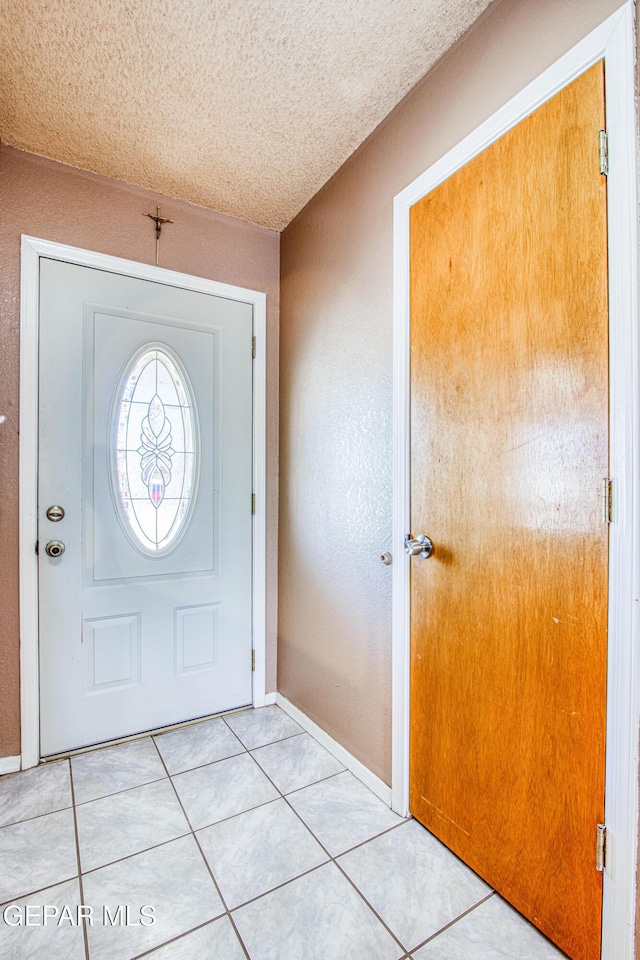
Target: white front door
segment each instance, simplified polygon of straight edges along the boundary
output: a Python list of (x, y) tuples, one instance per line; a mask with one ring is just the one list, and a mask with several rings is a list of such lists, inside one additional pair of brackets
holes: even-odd
[(41, 259), (40, 287), (39, 416), (40, 726), (42, 755), (48, 755), (251, 703), (252, 593), (252, 305), (243, 302), (48, 259)]

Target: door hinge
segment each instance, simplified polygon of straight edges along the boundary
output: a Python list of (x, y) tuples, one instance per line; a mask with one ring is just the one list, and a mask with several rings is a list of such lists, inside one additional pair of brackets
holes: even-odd
[(603, 478), (602, 485), (602, 519), (605, 524), (610, 524), (612, 521), (613, 510), (612, 487), (612, 480), (609, 478)]
[(596, 868), (599, 872), (603, 872), (606, 866), (606, 844), (607, 832), (605, 824), (597, 824), (596, 835)]
[(256, 338), (254, 335), (252, 338), (252, 358), (255, 359), (256, 357)]
[(39, 541), (36, 541), (35, 546), (35, 552), (36, 556), (39, 556)]
[(252, 650), (251, 659), (251, 668), (252, 672), (255, 672), (255, 650)]
[(255, 502), (256, 504), (255, 494), (252, 493), (251, 498), (251, 511), (252, 515), (255, 515)]
[(608, 134), (603, 130), (599, 130), (599, 156), (600, 174), (608, 177), (609, 169)]

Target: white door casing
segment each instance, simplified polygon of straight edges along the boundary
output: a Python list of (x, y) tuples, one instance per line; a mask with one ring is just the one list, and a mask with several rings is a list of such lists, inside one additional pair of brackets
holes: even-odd
[(634, 960), (635, 885), (638, 838), (638, 734), (640, 719), (640, 658), (637, 654), (639, 636), (640, 566), (640, 387), (638, 317), (638, 249), (634, 81), (634, 3), (626, 4), (394, 198), (394, 496), (393, 541), (396, 560), (393, 566), (392, 660), (393, 665), (392, 808), (401, 815), (408, 814), (409, 752), (409, 559), (403, 552), (404, 535), (410, 530), (409, 413), (409, 208), (597, 61), (604, 58), (609, 159), (608, 194), (610, 362), (610, 470), (614, 491), (614, 514), (610, 528), (606, 798), (607, 858), (604, 880), (602, 960)]
[[(21, 577), (22, 767), (37, 763), (41, 753), (39, 738), (37, 592), (37, 560), (34, 549), (37, 533), (36, 498), (37, 433), (38, 419), (36, 383), (38, 366), (39, 304), (38, 272), (41, 258), (65, 262), (54, 265), (57, 270), (79, 270), (79, 275), (102, 276), (108, 289), (124, 283), (124, 301), (110, 308), (104, 296), (84, 296), (86, 303), (99, 303), (100, 309), (84, 306), (84, 341), (76, 374), (80, 376), (83, 366), (85, 382), (90, 383), (94, 351), (108, 357), (118, 370), (101, 383), (92, 384), (84, 402), (86, 427), (97, 428), (97, 434), (106, 438), (85, 460), (84, 490), (94, 474), (98, 482), (97, 501), (109, 505), (113, 522), (114, 517), (109, 460), (106, 449), (107, 419), (126, 378), (126, 363), (132, 364), (144, 343), (167, 345), (169, 357), (178, 358), (178, 368), (185, 372), (190, 365), (196, 373), (187, 372), (197, 399), (200, 432), (216, 433), (207, 404), (215, 412), (212, 393), (218, 390), (217, 402), (221, 399), (220, 383), (234, 373), (233, 363), (218, 370), (222, 378), (209, 377), (207, 370), (215, 367), (215, 351), (229, 334), (216, 320), (218, 338), (199, 323), (176, 317), (176, 310), (167, 309), (167, 304), (187, 299), (192, 308), (197, 302), (222, 305), (228, 314), (227, 325), (244, 314), (243, 350), (250, 359), (252, 312), (257, 355), (253, 363), (253, 407), (250, 400), (243, 414), (250, 443), (244, 455), (245, 489), (226, 478), (228, 506), (233, 509), (234, 500), (242, 500), (245, 520), (240, 519), (238, 536), (233, 537), (231, 514), (224, 535), (225, 545), (231, 543), (231, 555), (221, 564), (219, 543), (211, 533), (217, 521), (225, 524), (220, 479), (213, 462), (203, 460), (196, 508), (182, 540), (178, 536), (174, 550), (159, 559), (134, 548), (135, 535), (127, 538), (124, 518), (108, 525), (89, 517), (83, 550), (75, 557), (83, 569), (83, 588), (85, 596), (85, 647), (99, 625), (121, 650), (128, 644), (140, 657), (141, 617), (151, 623), (162, 605), (171, 606), (171, 664), (164, 664), (183, 687), (182, 698), (191, 701), (190, 717), (250, 702), (257, 706), (264, 704), (265, 589), (264, 432), (266, 295), (158, 268), (23, 237), (22, 282), (21, 401)], [(206, 569), (216, 571), (208, 584), (223, 582), (219, 574), (233, 563), (233, 552), (240, 565), (244, 562), (248, 591), (236, 604), (235, 620), (244, 618), (245, 648), (240, 655), (246, 665), (243, 690), (229, 684), (229, 698), (237, 701), (214, 703), (201, 693), (199, 702), (192, 692), (184, 693), (198, 673), (210, 681), (216, 669), (189, 670), (190, 663), (181, 660), (175, 637), (190, 637), (192, 648), (200, 646), (198, 626), (220, 626), (221, 599), (209, 593), (203, 596), (194, 585), (207, 578)], [(73, 534), (73, 509), (60, 524), (41, 519), (40, 541), (42, 549), (50, 538), (64, 540), (63, 529), (76, 542), (59, 561), (47, 558), (49, 575), (74, 557), (79, 531)], [(116, 731), (106, 736), (120, 736), (141, 729), (178, 721), (187, 717), (165, 713), (141, 726), (129, 699), (129, 730)], [(163, 291), (162, 310), (141, 309), (142, 303), (135, 304), (134, 290), (146, 287), (150, 289)], [(120, 609), (113, 623), (97, 601), (98, 587), (120, 596)], [(160, 703), (176, 698), (175, 686), (172, 692), (156, 678), (155, 699)], [(146, 594), (147, 613), (136, 608), (134, 594)], [(133, 676), (130, 685), (122, 684), (117, 696), (131, 694), (136, 682)], [(123, 563), (132, 583), (121, 577), (114, 579)], [(88, 701), (105, 701), (105, 694), (95, 690)], [(253, 422), (253, 484), (251, 480), (251, 418)], [(105, 738), (96, 727), (86, 742)], [(250, 498), (252, 485), (255, 496), (255, 514), (251, 519)], [(252, 641), (256, 668), (251, 675), (250, 654)], [(131, 671), (140, 670), (140, 659), (131, 658)], [(206, 651), (193, 649), (196, 666)], [(179, 583), (178, 594), (172, 597), (170, 583)], [(185, 562), (191, 574), (176, 573)], [(243, 369), (248, 370), (250, 399), (251, 361)], [(180, 353), (184, 348), (188, 361), (180, 363)], [(59, 749), (51, 742), (42, 753)], [(94, 555), (98, 562), (94, 578), (92, 566)], [(251, 609), (253, 604), (253, 642), (251, 638)], [(41, 514), (52, 504), (42, 501)], [(123, 657), (116, 665), (122, 674)], [(50, 354), (51, 344), (45, 340), (46, 352)], [(43, 600), (48, 590), (44, 579)], [(227, 446), (234, 432), (231, 426)], [(53, 666), (49, 659), (46, 672)], [(69, 614), (78, 619), (78, 611)]]

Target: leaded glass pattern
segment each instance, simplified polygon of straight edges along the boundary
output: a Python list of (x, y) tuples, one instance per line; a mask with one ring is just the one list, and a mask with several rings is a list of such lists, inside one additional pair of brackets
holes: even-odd
[(177, 546), (191, 515), (197, 479), (197, 419), (194, 399), (188, 378), (177, 356), (164, 344), (148, 344), (133, 357), (121, 378), (113, 414), (114, 491), (125, 530), (136, 547), (149, 556), (164, 556)]

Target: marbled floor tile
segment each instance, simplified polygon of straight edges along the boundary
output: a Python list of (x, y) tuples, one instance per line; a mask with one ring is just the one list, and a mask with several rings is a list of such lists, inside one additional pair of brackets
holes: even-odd
[(330, 753), (321, 746), (307, 732), (298, 736), (283, 740), (255, 750), (252, 754), (263, 769), (282, 793), (286, 794), (340, 772), (346, 769)]
[(51, 813), (72, 806), (69, 770), (69, 762), (65, 760), (45, 764), (13, 774), (0, 777), (0, 826)]
[[(15, 905), (7, 911), (5, 921), (0, 920), (0, 956), (6, 960), (83, 960), (85, 956), (82, 922), (78, 922), (77, 906), (81, 903), (78, 881), (74, 879), (40, 891), (37, 895), (14, 901)], [(64, 906), (70, 909), (71, 922), (60, 919)], [(30, 926), (25, 925), (25, 907), (30, 906)], [(22, 917), (22, 924), (14, 927), (18, 915)], [(45, 918), (43, 910), (45, 906), (49, 908)]]
[(151, 738), (144, 738), (115, 746), (103, 748), (74, 757), (71, 759), (75, 800), (77, 804), (86, 802), (166, 777), (166, 772)]
[(395, 814), (359, 780), (347, 771), (338, 775), (311, 785), (288, 796), (288, 800), (314, 834), (334, 857), (404, 821)]
[(414, 954), (415, 960), (514, 960), (566, 960), (566, 956), (516, 911), (496, 895), (492, 897), (436, 937)]
[(190, 829), (170, 781), (164, 779), (78, 806), (76, 812), (82, 872), (88, 871), (189, 833)]
[[(100, 912), (106, 904), (113, 916), (120, 905), (129, 907), (129, 926), (96, 923), (88, 929), (90, 960), (128, 960), (222, 914), (224, 909), (194, 838), (189, 835), (87, 874), (83, 878), (85, 902)], [(140, 909), (144, 906), (154, 907), (155, 923), (146, 925), (133, 925), (140, 917)]]
[(0, 828), (0, 902), (26, 895), (33, 891), (60, 883), (78, 875), (73, 811), (68, 809)]
[(173, 781), (192, 826), (196, 830), (278, 798), (278, 793), (248, 753), (243, 754), (189, 771), (174, 777)]
[(339, 863), (368, 901), (407, 949), (411, 950), (486, 896), (491, 890), (485, 883), (416, 821), (412, 820), (340, 857)]
[(198, 833), (198, 838), (227, 905), (231, 909), (280, 885), (319, 865), (329, 858), (284, 800), (280, 799), (206, 828)]
[(234, 911), (234, 919), (252, 960), (344, 960), (348, 958), (364, 960), (396, 960), (404, 956), (404, 952), (332, 862)]
[(248, 750), (254, 749), (302, 733), (303, 729), (276, 705), (255, 709), (251, 709), (225, 717), (226, 722)]
[(229, 919), (226, 915), (158, 949), (147, 955), (150, 960), (246, 960), (245, 954)]
[(155, 741), (170, 774), (172, 775), (242, 753), (245, 749), (221, 718), (199, 723), (155, 737)]

